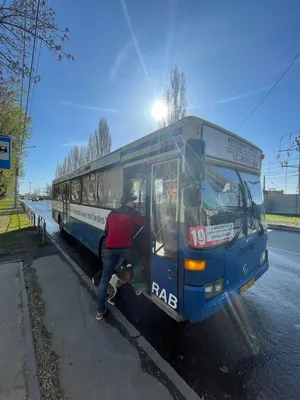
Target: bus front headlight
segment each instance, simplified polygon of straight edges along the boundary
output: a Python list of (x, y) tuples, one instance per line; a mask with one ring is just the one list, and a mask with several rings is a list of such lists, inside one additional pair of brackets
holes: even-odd
[(224, 288), (224, 278), (222, 277), (213, 282), (209, 283), (206, 285), (205, 286), (205, 299), (208, 300), (223, 292)]
[(262, 254), (261, 252), (260, 259), (260, 265), (264, 264), (264, 263), (266, 259), (266, 253), (265, 250)]

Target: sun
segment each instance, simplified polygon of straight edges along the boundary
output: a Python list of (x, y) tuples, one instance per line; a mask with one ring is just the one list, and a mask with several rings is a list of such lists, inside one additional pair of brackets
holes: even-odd
[(166, 104), (162, 101), (156, 101), (153, 105), (151, 109), (151, 113), (153, 118), (157, 121), (159, 121), (166, 118), (167, 116), (168, 109)]

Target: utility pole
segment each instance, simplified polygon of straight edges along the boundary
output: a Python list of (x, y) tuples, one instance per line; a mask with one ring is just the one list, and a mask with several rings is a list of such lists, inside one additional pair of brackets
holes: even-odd
[(15, 172), (15, 180), (14, 184), (15, 182), (14, 189), (14, 208), (18, 207), (17, 206), (18, 189), (18, 183), (19, 169), (20, 168), (16, 167)]
[(296, 143), (298, 154), (298, 193), (300, 196), (300, 135), (297, 139), (296, 137)]
[[(298, 178), (297, 189), (299, 196), (300, 194), (300, 136), (297, 136), (294, 140), (293, 144), (287, 149), (281, 150), (278, 151), (278, 155), (277, 158), (281, 158), (279, 153), (284, 152), (286, 152), (289, 156), (291, 152), (296, 151), (294, 150), (298, 151), (298, 165), (289, 165), (289, 161), (285, 161), (281, 162), (281, 166), (285, 168), (296, 168), (298, 173)], [(290, 138), (295, 134), (293, 133), (294, 134), (289, 134)], [(286, 174), (286, 179), (287, 181), (287, 172)], [(282, 141), (283, 136), (287, 135), (283, 135), (281, 139)], [(287, 182), (286, 181), (286, 186), (287, 186)]]
[(31, 194), (31, 186), (32, 182), (30, 180), (29, 182), (29, 194)]

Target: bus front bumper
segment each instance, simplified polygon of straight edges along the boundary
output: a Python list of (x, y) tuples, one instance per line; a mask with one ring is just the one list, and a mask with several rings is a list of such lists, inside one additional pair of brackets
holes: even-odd
[(257, 280), (269, 269), (269, 263), (268, 261), (263, 264), (247, 275), (244, 280), (240, 281), (230, 289), (215, 297), (207, 301), (205, 299), (205, 288), (185, 285), (184, 290), (184, 307), (185, 311), (183, 316), (183, 320), (187, 320), (192, 323), (199, 322), (213, 314), (224, 307), (232, 303), (240, 293), (242, 287), (253, 279)]

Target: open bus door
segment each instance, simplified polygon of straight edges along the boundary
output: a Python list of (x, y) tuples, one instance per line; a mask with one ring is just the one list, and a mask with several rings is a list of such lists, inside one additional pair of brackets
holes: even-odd
[(175, 159), (169, 161), (152, 164), (151, 195), (152, 202), (151, 207), (151, 238), (152, 246), (150, 258), (150, 267), (151, 285), (150, 290), (151, 300), (176, 320), (180, 320), (179, 307), (179, 284), (178, 253), (178, 222), (179, 216), (178, 203), (178, 180), (179, 160)]

